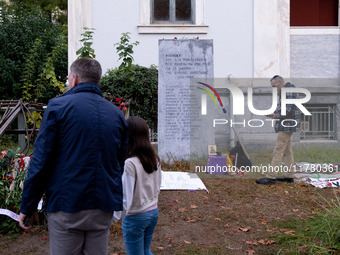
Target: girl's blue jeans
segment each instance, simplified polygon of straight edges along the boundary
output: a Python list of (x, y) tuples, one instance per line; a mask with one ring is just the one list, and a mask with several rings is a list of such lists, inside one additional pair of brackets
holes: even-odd
[(128, 255), (152, 255), (150, 250), (151, 242), (155, 227), (157, 223), (158, 219), (158, 207), (156, 209), (142, 213), (134, 214), (135, 215), (126, 216), (123, 220), (122, 227), (124, 240), (126, 251)]

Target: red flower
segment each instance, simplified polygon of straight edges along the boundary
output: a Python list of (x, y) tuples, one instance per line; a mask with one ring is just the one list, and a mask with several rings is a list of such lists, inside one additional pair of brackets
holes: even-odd
[(126, 112), (127, 108), (127, 107), (125, 107), (124, 109)]
[(118, 98), (116, 98), (116, 102), (117, 102), (121, 99)]
[(174, 37), (175, 40), (177, 40), (177, 37)]
[(197, 38), (198, 39), (199, 39), (198, 35)]
[(122, 101), (125, 99), (123, 98), (119, 99)]
[(12, 183), (13, 181), (13, 180), (12, 176), (8, 175), (6, 175), (6, 177), (5, 175), (3, 179), (6, 180), (8, 178), (10, 178)]

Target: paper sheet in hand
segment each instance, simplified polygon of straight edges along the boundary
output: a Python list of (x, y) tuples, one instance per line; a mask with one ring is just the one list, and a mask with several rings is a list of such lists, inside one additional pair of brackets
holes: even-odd
[(198, 176), (194, 173), (183, 172), (167, 171), (162, 171), (162, 180), (160, 189), (163, 190), (204, 190), (208, 191), (204, 184)]

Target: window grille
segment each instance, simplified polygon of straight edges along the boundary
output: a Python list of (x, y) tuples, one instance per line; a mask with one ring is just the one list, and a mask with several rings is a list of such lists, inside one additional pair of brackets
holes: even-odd
[(300, 138), (305, 140), (320, 139), (329, 139), (331, 140), (336, 139), (335, 124), (336, 126), (335, 113), (336, 109), (335, 105), (307, 105), (306, 108), (312, 115), (307, 115), (301, 114)]
[(153, 144), (154, 141), (155, 143), (158, 142), (158, 137), (157, 128), (153, 128), (155, 129), (149, 129), (149, 132), (150, 140)]

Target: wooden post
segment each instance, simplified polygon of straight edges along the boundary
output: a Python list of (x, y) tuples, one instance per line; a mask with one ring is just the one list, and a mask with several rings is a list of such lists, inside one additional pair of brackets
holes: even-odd
[[(22, 112), (21, 111), (18, 115), (18, 129), (25, 129), (25, 120), (24, 116)], [(24, 149), (26, 144), (25, 139), (25, 134), (18, 134), (18, 143), (21, 150), (23, 150)]]

